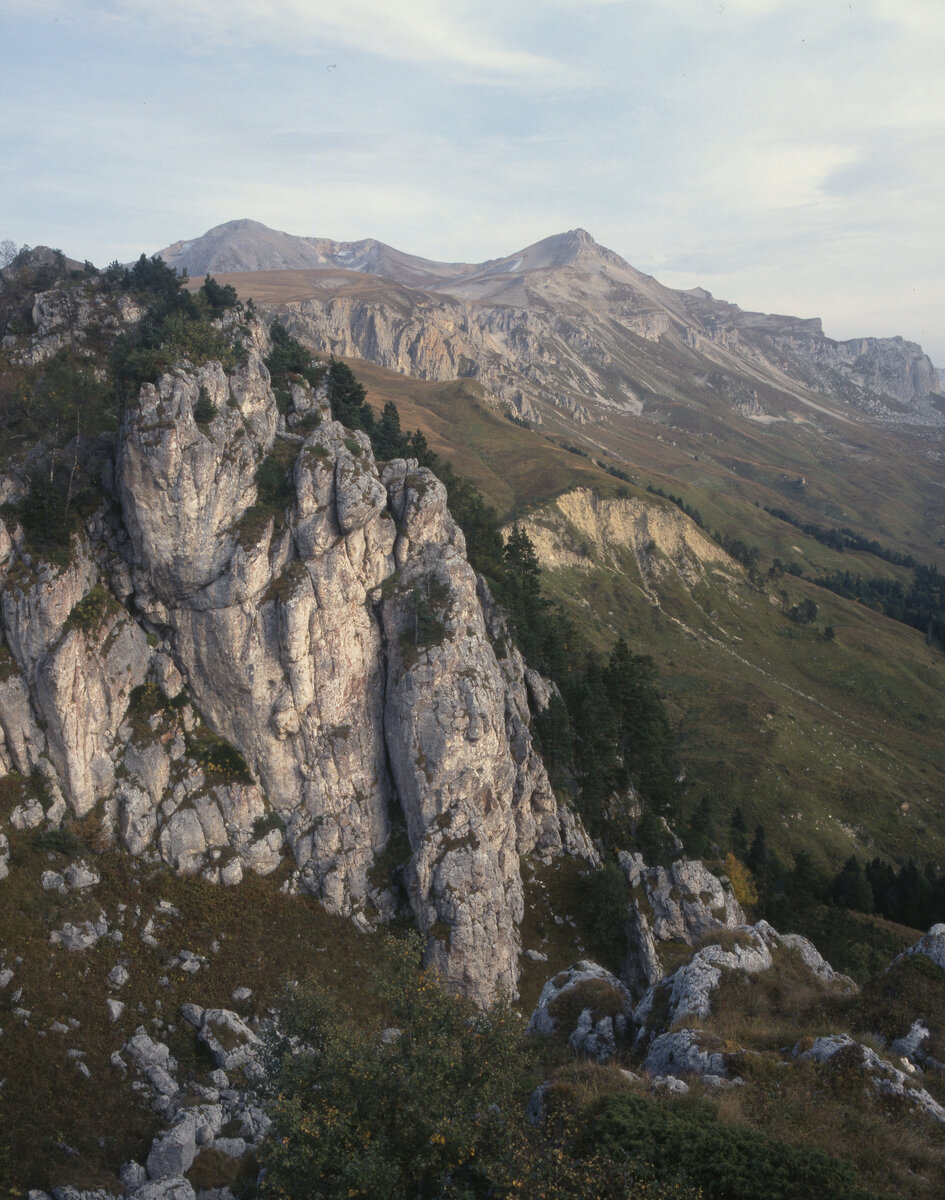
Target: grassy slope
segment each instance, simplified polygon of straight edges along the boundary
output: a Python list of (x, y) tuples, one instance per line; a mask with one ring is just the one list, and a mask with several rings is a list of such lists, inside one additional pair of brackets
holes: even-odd
[[(621, 632), (636, 650), (656, 655), (673, 718), (678, 724), (691, 801), (708, 791), (725, 817), (738, 802), (750, 823), (764, 821), (772, 843), (785, 852), (801, 845), (833, 865), (853, 852), (925, 859), (945, 852), (945, 756), (938, 731), (945, 720), (945, 657), (918, 632), (791, 576), (768, 582), (764, 595), (749, 586), (741, 567), (728, 565), (740, 581), (733, 589), (708, 582), (691, 591), (671, 572), (664, 576), (657, 608), (645, 594), (636, 558), (628, 548), (603, 554), (592, 550), (585, 569), (564, 568), (549, 575), (548, 588), (565, 604), (590, 642), (604, 650)], [(819, 417), (821, 431), (791, 422), (773, 428), (733, 417), (725, 444), (646, 421), (635, 421), (630, 438), (625, 417), (608, 427), (564, 425), (542, 431), (519, 428), (486, 406), (475, 383), (421, 383), (360, 361), (351, 363), (377, 408), (391, 398), (399, 407), (404, 428), (422, 428), (434, 449), (477, 483), (488, 499), (506, 514), (547, 511), (555, 496), (585, 486), (612, 498), (622, 489), (653, 504), (665, 504), (643, 490), (648, 483), (682, 496), (703, 514), (705, 524), (759, 546), (763, 572), (775, 558), (798, 561), (812, 576), (835, 567), (868, 575), (906, 578), (906, 572), (870, 555), (834, 551), (764, 512), (763, 506), (780, 507), (823, 525), (841, 524), (943, 566), (934, 469), (921, 439)], [(797, 626), (781, 610), (809, 597), (819, 606), (815, 625)], [(629, 471), (637, 484), (628, 487), (594, 466), (594, 457)], [(580, 457), (561, 448), (562, 440), (584, 444), (590, 457)], [(832, 642), (822, 636), (828, 623), (837, 633)], [(693, 404), (686, 412), (710, 416)]]
[[(153, 1135), (165, 1123), (141, 1099), (108, 1059), (142, 1024), (156, 1040), (166, 1041), (181, 1064), (181, 1078), (194, 1071), (201, 1080), (214, 1066), (178, 1013), (181, 1003), (239, 1009), (244, 1017), (264, 1015), (288, 981), (316, 977), (320, 985), (353, 1004), (371, 1005), (366, 971), (386, 953), (380, 938), (365, 937), (349, 920), (329, 916), (312, 900), (279, 893), (280, 876), (264, 880), (251, 876), (232, 890), (150, 867), (117, 851), (96, 853), (80, 846), (83, 856), (102, 876), (99, 886), (63, 896), (40, 889), (43, 870), (63, 870), (72, 856), (45, 848), (37, 832), (13, 834), (10, 876), (0, 886), (0, 950), (15, 976), (0, 998), (0, 1182), (23, 1191), (0, 1191), (0, 1195), (25, 1195), (26, 1187), (52, 1187), (66, 1182), (120, 1192), (117, 1167), (131, 1158), (144, 1163)], [(95, 921), (102, 911), (123, 937), (119, 945), (107, 938), (82, 953), (49, 944), (49, 934), (68, 922)], [(140, 941), (143, 928), (161, 900), (172, 903), (180, 916), (158, 916), (155, 949)], [(191, 976), (170, 963), (183, 948), (208, 958), (208, 966)], [(131, 979), (122, 989), (108, 986), (107, 973), (119, 962), (127, 966)], [(125, 1011), (115, 1024), (107, 1019), (105, 1001), (109, 995), (126, 1003)], [(68, 1057), (69, 1049), (82, 1050), (91, 1077), (83, 1078)], [(230, 994), (241, 985), (253, 989), (250, 1001), (235, 1005)], [(51, 1029), (53, 1022), (67, 1024), (72, 1018), (79, 1026), (65, 1034)]]

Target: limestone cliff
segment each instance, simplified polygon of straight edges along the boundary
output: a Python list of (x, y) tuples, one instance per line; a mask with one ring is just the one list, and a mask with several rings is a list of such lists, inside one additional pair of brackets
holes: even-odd
[(508, 257), (477, 265), (428, 263), (372, 243), (322, 243), (323, 252), (311, 279), (312, 298), (286, 303), (280, 315), (298, 336), (321, 351), (367, 359), (417, 378), (440, 381), (464, 376), (478, 381), (499, 403), (538, 423), (560, 409), (579, 421), (605, 421), (615, 411), (658, 416), (661, 397), (683, 393), (698, 402), (719, 401), (751, 419), (772, 420), (829, 396), (842, 411), (886, 423), (941, 426), (940, 376), (920, 346), (898, 337), (836, 341), (823, 334), (820, 320), (745, 311), (698, 288), (683, 292), (663, 286), (596, 242), (582, 229), (545, 239)]
[[(0, 619), (6, 646), (0, 681), (0, 766), (42, 779), (40, 797), (14, 814), (20, 826), (96, 812), (107, 834), (133, 853), (226, 883), (238, 881), (245, 869), (271, 873), (287, 853), (293, 866), (289, 882), (366, 927), (391, 918), (405, 901), (428, 942), (428, 957), (452, 985), (484, 1004), (501, 988), (515, 991), (522, 899), (519, 855), (583, 849), (582, 834), (558, 807), (530, 735), (524, 664), (516, 650), (507, 651), (501, 615), (466, 559), (464, 537), (448, 512), (444, 485), (412, 459), (376, 464), (368, 438), (333, 421), (325, 393), (295, 383), (287, 413), (280, 413), (263, 358), (269, 344), (259, 324), (250, 327), (242, 365), (227, 375), (218, 362), (177, 364), (128, 403), (104, 465), (105, 497), (75, 536), (65, 564), (35, 553), (14, 510), (0, 529)], [(263, 462), (287, 474), (287, 505), (261, 503), (256, 473)], [(48, 325), (55, 324), (56, 296), (37, 298)]]

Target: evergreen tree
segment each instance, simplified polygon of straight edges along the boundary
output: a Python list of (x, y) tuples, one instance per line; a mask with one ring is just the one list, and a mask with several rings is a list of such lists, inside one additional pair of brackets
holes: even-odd
[(740, 807), (736, 806), (730, 821), (730, 833), (733, 852), (742, 863), (747, 863), (748, 854), (747, 828), (744, 816)]
[(704, 858), (710, 851), (714, 834), (714, 823), (711, 802), (707, 796), (703, 796), (692, 812), (687, 825), (685, 841), (687, 850), (694, 858)]
[(339, 421), (350, 429), (360, 429), (370, 433), (373, 429), (375, 421), (373, 412), (366, 400), (366, 390), (347, 365), (336, 359), (331, 359), (329, 367), (329, 397), (333, 418)]
[(861, 912), (872, 913), (874, 908), (874, 898), (872, 888), (864, 871), (855, 855), (851, 855), (833, 880), (830, 891), (831, 899), (837, 906)]
[(376, 423), (372, 437), (372, 444), (375, 455), (379, 460), (388, 460), (400, 457), (407, 457), (410, 452), (410, 442), (401, 429), (399, 411), (393, 402), (389, 401), (385, 403), (381, 417)]
[(756, 880), (762, 904), (766, 903), (768, 896), (768, 870), (769, 866), (766, 833), (763, 825), (759, 823), (756, 827), (753, 840), (749, 850), (746, 863)]

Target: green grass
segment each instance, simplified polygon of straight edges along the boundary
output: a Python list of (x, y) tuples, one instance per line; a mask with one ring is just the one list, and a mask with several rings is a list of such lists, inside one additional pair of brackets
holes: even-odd
[[(596, 544), (585, 531), (565, 524), (565, 537), (581, 562), (545, 575), (546, 589), (562, 604), (588, 644), (605, 653), (623, 635), (634, 651), (654, 654), (671, 716), (678, 730), (687, 807), (709, 795), (722, 837), (731, 811), (739, 804), (750, 827), (765, 822), (769, 843), (788, 857), (795, 848), (808, 849), (821, 864), (836, 867), (852, 852), (896, 859), (940, 857), (945, 850), (945, 753), (938, 732), (945, 721), (945, 655), (916, 631), (790, 575), (764, 581), (764, 594), (751, 587), (739, 566), (732, 583), (710, 573), (694, 588), (672, 571), (643, 579), (632, 549)], [(765, 512), (764, 504), (825, 525), (845, 525), (922, 560), (945, 566), (940, 529), (928, 500), (937, 485), (926, 443), (915, 435), (818, 417), (818, 428), (793, 421), (762, 427), (711, 408), (718, 398), (680, 393), (646, 422), (605, 415), (599, 425), (581, 427), (551, 411), (542, 430), (522, 429), (486, 405), (481, 388), (467, 380), (441, 385), (408, 379), (367, 363), (352, 363), (377, 410), (389, 398), (399, 406), (403, 428), (421, 427), (434, 450), (472, 480), (500, 511), (560, 525), (553, 500), (578, 486), (612, 499), (622, 494), (676, 514), (676, 507), (645, 492), (648, 483), (679, 495), (700, 512), (705, 526), (758, 546), (763, 576), (776, 558), (796, 561), (813, 577), (834, 569), (905, 579), (906, 572), (867, 554), (835, 551)], [(805, 627), (790, 620), (786, 611), (807, 598), (818, 606), (817, 620)], [(595, 459), (623, 467), (635, 482), (617, 480), (595, 466)], [(654, 396), (672, 360), (651, 363)], [(683, 411), (700, 414), (695, 433), (679, 426)], [(586, 459), (561, 448), (565, 440), (589, 451)]]

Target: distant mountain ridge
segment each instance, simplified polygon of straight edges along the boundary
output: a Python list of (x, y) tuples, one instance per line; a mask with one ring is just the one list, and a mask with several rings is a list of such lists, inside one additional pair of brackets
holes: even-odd
[(300, 269), (314, 272), (311, 299), (289, 306), (290, 323), (319, 350), (366, 359), (423, 379), (472, 377), (520, 415), (540, 421), (549, 404), (583, 421), (614, 407), (639, 416), (651, 395), (682, 397), (721, 393), (743, 415), (759, 420), (793, 419), (790, 414), (809, 407), (811, 390), (880, 420), (935, 426), (945, 423), (942, 375), (917, 343), (898, 337), (835, 341), (824, 334), (820, 319), (747, 312), (699, 287), (684, 291), (668, 288), (595, 241), (586, 230), (576, 229), (548, 237), (512, 254), (477, 264), (438, 262), (405, 253), (373, 239), (350, 242), (292, 236), (247, 219), (222, 224), (200, 237), (165, 248), (160, 254), (170, 265), (194, 275)]

